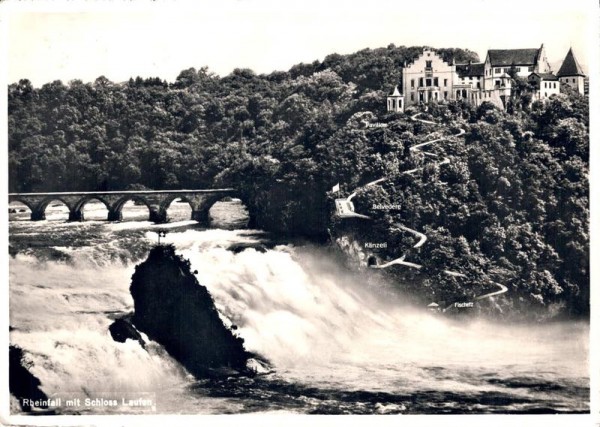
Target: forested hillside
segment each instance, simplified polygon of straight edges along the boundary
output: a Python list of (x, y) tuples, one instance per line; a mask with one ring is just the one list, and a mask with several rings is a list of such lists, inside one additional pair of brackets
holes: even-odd
[[(400, 80), (402, 63), (412, 61), (423, 49), (390, 46), (382, 49), (368, 49), (349, 55), (330, 55), (322, 61), (296, 65), (286, 72), (259, 75), (242, 68), (220, 78), (205, 68), (183, 70), (175, 82), (137, 78), (118, 84), (101, 77), (93, 83), (53, 82), (36, 89), (26, 80), (9, 86), (9, 170), (11, 191), (112, 190), (143, 187), (161, 189), (232, 186), (240, 190), (262, 229), (322, 238), (342, 225), (331, 216), (332, 186), (339, 183), (344, 194), (372, 180), (386, 175), (390, 181), (357, 194), (355, 208), (375, 217), (368, 229), (369, 240), (389, 242), (384, 258), (391, 258), (411, 246), (412, 236), (396, 232), (392, 226), (398, 220), (429, 233), (430, 241), (410, 257), (423, 264), (428, 275), (415, 291), (428, 297), (469, 294), (469, 286), (484, 279), (502, 280), (512, 291), (498, 310), (533, 311), (576, 315), (587, 314), (589, 297), (588, 172), (589, 124), (587, 99), (573, 93), (530, 105), (526, 89), (512, 102), (507, 114), (486, 103), (477, 109), (462, 103), (429, 106), (427, 117), (443, 127), (411, 121), (409, 115), (385, 113), (385, 94)], [(431, 132), (451, 132), (461, 127), (468, 133), (445, 150), (452, 163), (442, 166), (430, 165), (423, 156), (409, 152), (409, 147), (430, 137)], [(458, 49), (441, 49), (443, 58), (457, 62), (479, 59), (474, 53)], [(464, 271), (470, 283), (440, 274), (441, 267)], [(373, 203), (400, 204), (400, 211), (371, 211)], [(408, 178), (400, 172), (421, 166), (422, 170)], [(372, 122), (387, 123), (386, 129), (366, 126)]]
[[(239, 169), (242, 164), (263, 159), (267, 154), (281, 159), (307, 161), (314, 159), (314, 149), (344, 125), (347, 119), (358, 110), (384, 111), (384, 92), (399, 81), (401, 64), (416, 57), (422, 48), (392, 47), (361, 51), (351, 55), (330, 55), (320, 62), (296, 65), (286, 72), (274, 72), (268, 75), (257, 75), (249, 69), (237, 69), (221, 79), (206, 68), (183, 70), (175, 82), (170, 84), (157, 78), (133, 78), (125, 83), (114, 83), (101, 76), (93, 83), (55, 81), (36, 89), (26, 79), (9, 86), (9, 151), (11, 191), (124, 189), (136, 184), (156, 189), (211, 186), (219, 178)], [(461, 61), (476, 58), (475, 54), (463, 50), (442, 49), (443, 56)]]
[[(387, 249), (374, 252), (386, 261), (405, 255), (409, 261), (423, 265), (422, 272), (399, 266), (385, 271), (426, 301), (470, 301), (492, 282), (504, 283), (510, 290), (500, 300), (485, 307), (499, 315), (519, 314), (540, 319), (557, 316), (587, 314), (589, 307), (589, 279), (588, 120), (587, 99), (575, 94), (557, 96), (545, 104), (535, 102), (528, 111), (502, 112), (487, 103), (476, 109), (465, 104), (431, 105), (424, 117), (445, 125), (441, 127), (412, 121), (408, 115), (385, 115), (380, 118), (389, 124), (385, 129), (365, 130), (386, 142), (373, 157), (382, 159), (382, 170), (364, 180), (388, 177), (379, 185), (362, 188), (353, 200), (357, 212), (369, 215), (373, 220), (337, 220), (334, 226), (337, 232), (352, 233), (360, 242), (387, 242)], [(399, 160), (391, 153), (406, 152), (406, 148), (442, 134), (455, 134), (459, 127), (467, 130), (464, 136), (445, 143), (441, 151), (449, 163), (438, 166), (421, 154), (408, 154)], [(399, 228), (398, 222), (425, 233), (429, 238), (423, 247), (414, 250), (415, 237)], [(448, 276), (443, 270), (460, 271), (466, 278)], [(374, 204), (396, 206), (391, 210), (373, 209)], [(413, 174), (401, 173), (419, 167)]]

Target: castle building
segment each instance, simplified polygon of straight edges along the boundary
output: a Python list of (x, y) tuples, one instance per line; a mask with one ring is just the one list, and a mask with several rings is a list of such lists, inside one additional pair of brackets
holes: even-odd
[(488, 50), (484, 66), (485, 83), (483, 88), (490, 90), (499, 88), (510, 89), (511, 75), (526, 78), (532, 73), (550, 73), (551, 69), (546, 56), (543, 43), (539, 49), (520, 49)]
[(414, 105), (420, 103), (426, 103), (433, 100), (440, 101), (438, 100), (454, 99), (452, 95), (454, 81), (456, 74), (455, 66), (447, 63), (438, 55), (434, 51), (426, 48), (421, 55), (411, 64), (404, 67), (402, 71), (403, 92), (406, 106)]
[(535, 98), (540, 99), (544, 99), (556, 94), (560, 94), (560, 86), (561, 82), (557, 76), (551, 73), (533, 73), (529, 75), (528, 80), (535, 85), (536, 90), (535, 94)]
[(453, 95), (455, 100), (463, 99), (469, 102), (475, 103), (479, 93), (484, 87), (484, 63), (474, 63), (470, 62), (467, 64), (456, 64), (456, 71), (457, 75), (455, 79), (454, 91)]
[(585, 83), (586, 77), (571, 48), (568, 52), (557, 74), (559, 79), (562, 84), (567, 85), (578, 91), (581, 94), (585, 94)]
[(570, 84), (583, 94), (584, 89), (585, 76), (570, 49), (558, 75), (553, 75), (542, 43), (541, 48), (525, 49), (489, 49), (485, 61), (480, 63), (455, 64), (446, 62), (432, 49), (425, 49), (419, 57), (402, 69), (402, 86), (396, 86), (387, 99), (387, 110), (396, 112), (403, 111), (405, 107), (433, 101), (464, 100), (478, 106), (483, 102), (490, 102), (503, 109), (512, 92), (513, 78), (520, 77), (528, 80), (536, 88), (534, 99), (544, 99), (559, 93), (561, 83)]

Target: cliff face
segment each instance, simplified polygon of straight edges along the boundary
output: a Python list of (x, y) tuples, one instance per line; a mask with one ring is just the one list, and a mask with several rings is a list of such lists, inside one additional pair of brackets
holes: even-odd
[(259, 184), (240, 182), (235, 183), (236, 187), (242, 188), (250, 213), (250, 220), (249, 227), (256, 228), (283, 235), (307, 237), (320, 241), (327, 240), (328, 210), (328, 201), (324, 195), (326, 190), (313, 184), (303, 186), (298, 188), (299, 183), (291, 182), (278, 182), (274, 179)]
[(149, 338), (163, 345), (165, 349), (194, 375), (198, 377), (206, 377), (219, 368), (231, 368), (243, 373), (247, 370), (246, 365), (249, 355), (244, 348), (242, 339), (233, 335), (220, 319), (212, 298), (206, 288), (200, 285), (195, 276), (190, 272), (190, 262), (175, 254), (173, 246), (156, 246), (150, 252), (147, 260), (137, 266), (133, 275), (130, 291), (134, 301), (135, 311), (131, 321), (138, 330), (147, 334)]
[(40, 389), (41, 383), (39, 379), (29, 372), (27, 365), (24, 361), (24, 357), (22, 349), (16, 346), (9, 345), (9, 388), (10, 392), (18, 401), (21, 408), (24, 412), (44, 412), (49, 414), (54, 411), (48, 410), (40, 410), (30, 404), (29, 401), (39, 401), (48, 399), (44, 392)]

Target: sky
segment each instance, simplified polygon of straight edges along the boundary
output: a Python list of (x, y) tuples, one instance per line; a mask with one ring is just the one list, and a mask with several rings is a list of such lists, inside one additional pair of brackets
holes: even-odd
[(102, 75), (115, 82), (125, 81), (132, 77), (159, 77), (171, 83), (184, 68), (208, 66), (211, 71), (223, 76), (228, 74), (235, 68), (249, 68), (258, 73), (289, 69), (294, 64), (319, 60), (332, 53), (344, 54), (367, 48), (385, 47), (392, 43), (396, 45), (468, 48), (478, 53), (483, 61), (488, 48), (535, 48), (544, 43), (549, 60), (557, 68), (571, 46), (586, 72), (590, 55), (597, 54), (598, 44), (594, 38), (597, 2), (587, 0), (547, 1), (504, 0), (500, 2), (485, 0), (420, 1), (378, 0), (307, 0), (292, 2), (264, 0), (133, 1), (91, 2), (9, 2), (0, 3), (0, 25), (7, 24), (8, 83), (27, 77), (36, 86), (56, 80), (67, 82), (73, 79), (92, 81)]

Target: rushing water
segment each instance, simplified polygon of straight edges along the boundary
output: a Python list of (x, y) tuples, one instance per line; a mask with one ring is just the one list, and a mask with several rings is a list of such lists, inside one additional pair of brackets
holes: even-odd
[[(186, 219), (185, 204), (175, 205), (172, 224), (157, 226), (145, 221), (146, 207), (130, 206), (122, 223), (99, 221), (105, 214), (102, 205), (89, 203), (85, 223), (66, 223), (60, 205), (47, 208), (48, 221), (28, 222), (26, 211), (10, 214), (10, 342), (23, 348), (30, 372), (40, 379), (42, 389), (49, 397), (60, 396), (65, 400), (76, 397), (149, 397), (153, 407), (87, 405), (59, 406), (58, 413), (228, 413), (266, 411), (313, 413), (358, 413), (589, 412), (588, 324), (571, 322), (545, 325), (505, 325), (496, 322), (453, 320), (405, 304), (393, 287), (346, 270), (326, 248), (304, 245), (274, 245), (263, 232), (240, 229), (245, 213), (239, 201), (218, 204), (213, 211), (215, 229), (200, 229)], [(236, 324), (248, 350), (261, 354), (272, 362), (275, 371), (255, 377), (196, 381), (154, 342), (144, 349), (135, 341), (114, 342), (107, 329), (114, 319), (134, 309), (129, 287), (133, 270), (156, 241), (156, 229), (169, 228), (166, 241), (175, 245), (179, 253), (190, 260), (201, 284), (209, 289), (224, 320)], [(264, 242), (273, 247), (264, 253), (250, 248), (238, 253), (227, 249), (234, 244)], [(13, 397), (11, 410), (20, 412)]]

